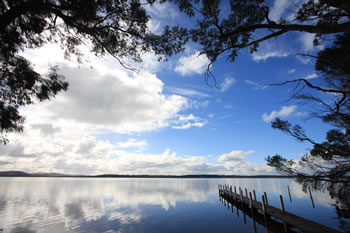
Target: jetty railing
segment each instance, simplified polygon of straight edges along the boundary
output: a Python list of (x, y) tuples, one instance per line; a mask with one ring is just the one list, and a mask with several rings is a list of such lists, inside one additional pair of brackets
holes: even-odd
[[(232, 185), (223, 185), (219, 184), (219, 197), (223, 200), (225, 205), (229, 206), (230, 203), (233, 212), (233, 206), (235, 206), (238, 214), (240, 209), (244, 215), (244, 221), (246, 224), (246, 214), (253, 219), (253, 225), (255, 233), (256, 231), (256, 222), (265, 226), (268, 232), (296, 232), (294, 228), (298, 229), (304, 232), (313, 233), (331, 233), (340, 232), (336, 230), (315, 222), (301, 217), (285, 211), (282, 194), (280, 197), (280, 202), (281, 208), (279, 209), (268, 204), (268, 199), (265, 191), (261, 198), (261, 202), (257, 201), (255, 190), (253, 190), (253, 195), (245, 189), (245, 197), (243, 194), (243, 190), (239, 187), (238, 193), (235, 185), (232, 189)], [(291, 196), (289, 191), (289, 197), (291, 201)], [(312, 201), (313, 207), (314, 207), (313, 199)]]

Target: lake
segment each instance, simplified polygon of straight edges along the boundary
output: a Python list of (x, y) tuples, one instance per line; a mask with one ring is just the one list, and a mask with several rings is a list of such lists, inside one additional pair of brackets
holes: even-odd
[[(255, 190), (259, 201), (263, 192), (267, 192), (269, 204), (279, 208), (279, 194), (283, 195), (286, 212), (287, 211), (342, 231), (342, 223), (339, 219), (334, 206), (335, 201), (330, 198), (328, 194), (318, 191), (312, 191), (315, 208), (313, 209), (309, 194), (304, 192), (299, 184), (290, 179), (285, 178), (253, 179), (236, 178), (226, 179), (130, 178), (16, 178), (0, 177), (0, 233), (33, 233), (46, 232), (53, 233), (94, 232), (117, 233), (132, 232), (152, 233), (177, 232), (196, 232), (200, 233), (211, 232), (254, 232), (252, 219), (246, 216), (246, 223), (241, 212), (237, 215), (236, 210), (232, 211), (219, 200), (218, 184), (227, 184), (236, 186), (249, 191)], [(257, 224), (257, 232), (266, 232), (264, 226)], [(292, 201), (289, 199), (287, 185), (290, 189)], [(348, 220), (341, 219), (346, 224), (350, 224)]]

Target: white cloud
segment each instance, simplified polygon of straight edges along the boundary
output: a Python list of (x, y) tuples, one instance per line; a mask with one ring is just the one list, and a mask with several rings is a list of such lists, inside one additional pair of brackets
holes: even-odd
[(254, 164), (247, 160), (247, 156), (254, 153), (256, 151), (250, 150), (251, 151), (246, 151), (236, 150), (226, 154), (221, 154), (223, 155), (219, 156), (218, 161), (219, 162), (223, 163), (224, 168), (223, 171), (230, 171), (234, 174), (240, 175), (245, 174), (277, 174), (276, 170), (273, 168), (265, 164)]
[(180, 115), (176, 121), (175, 125), (172, 126), (173, 129), (188, 129), (192, 127), (198, 127), (200, 128), (207, 124), (207, 121), (193, 115), (193, 114), (186, 115)]
[(268, 58), (281, 57), (286, 57), (290, 54), (289, 52), (277, 51), (267, 51), (259, 50), (259, 51), (253, 54), (253, 60), (258, 62), (260, 61), (264, 61), (268, 59)]
[(175, 6), (167, 2), (163, 3), (156, 2), (151, 5), (145, 5), (145, 9), (148, 11), (146, 12), (152, 16), (151, 18), (165, 18), (169, 19), (170, 18), (174, 18), (178, 17), (178, 12)]
[[(260, 43), (259, 46), (258, 51), (252, 54), (252, 57), (254, 61), (258, 62), (265, 61), (270, 58), (281, 58), (286, 57), (295, 52), (290, 46), (290, 43), (287, 38), (286, 35), (282, 35), (277, 38), (273, 40), (267, 40)], [(265, 34), (261, 33), (257, 33), (256, 37), (260, 38), (261, 37), (265, 36)]]
[(226, 77), (223, 81), (220, 86), (220, 91), (223, 92), (227, 91), (230, 87), (236, 83), (236, 80), (234, 78), (230, 77)]
[(303, 78), (307, 80), (312, 79), (319, 77), (320, 76), (315, 73), (308, 75), (304, 77)]
[(132, 75), (119, 71), (111, 75), (102, 75), (95, 70), (86, 68), (76, 69), (62, 65), (61, 71), (67, 78), (70, 85), (68, 91), (60, 94), (54, 99), (45, 103), (32, 106), (28, 115), (28, 121), (36, 115), (41, 118), (58, 119), (86, 124), (89, 127), (100, 129), (106, 129), (121, 133), (128, 133), (148, 131), (168, 126), (168, 121), (173, 118), (181, 111), (189, 106), (189, 99), (178, 95), (163, 95), (163, 82), (154, 75), (147, 73), (143, 73)]
[(295, 73), (296, 69), (294, 68), (289, 70), (288, 69), (288, 74), (291, 74)]
[(279, 21), (281, 18), (283, 14), (288, 8), (290, 6), (293, 4), (293, 1), (287, 0), (275, 0), (274, 3), (273, 7), (271, 9), (269, 16), (271, 20), (275, 21)]
[(262, 117), (264, 122), (269, 122), (276, 118), (277, 117), (287, 117), (294, 113), (296, 111), (297, 107), (296, 105), (292, 105), (290, 106), (284, 106), (279, 110), (281, 111), (273, 111), (269, 114), (264, 113)]
[(171, 87), (166, 87), (166, 91), (167, 90), (172, 93), (186, 96), (195, 97), (203, 98), (205, 97), (209, 97), (211, 96), (205, 93), (201, 92), (200, 92), (196, 90), (183, 88)]
[(184, 76), (195, 74), (202, 74), (206, 71), (207, 67), (210, 62), (206, 55), (200, 55), (200, 54), (199, 50), (193, 54), (188, 56), (184, 56), (180, 57), (174, 70), (176, 72)]
[(316, 34), (310, 33), (302, 33), (299, 38), (299, 40), (302, 44), (302, 49), (306, 52), (308, 52), (316, 50), (320, 50), (324, 48), (324, 45), (322, 45), (314, 46), (313, 42)]
[(233, 151), (229, 153), (221, 155), (218, 159), (219, 162), (230, 162), (239, 163), (245, 160), (246, 159), (245, 156), (251, 154), (255, 152), (256, 151), (251, 150), (246, 152), (242, 151)]
[(245, 80), (245, 83), (250, 85), (254, 87), (255, 90), (263, 90), (267, 88), (268, 86), (269, 85), (264, 85), (258, 84), (258, 83), (251, 80)]
[(123, 142), (118, 142), (116, 145), (117, 148), (124, 148), (122, 149), (131, 148), (143, 148), (147, 146), (147, 144), (146, 140), (139, 140), (132, 138), (128, 139), (127, 141)]
[[(145, 153), (139, 150), (134, 152), (124, 150), (124, 149), (141, 146), (147, 143), (131, 139), (126, 141), (117, 142), (114, 144), (108, 141), (104, 141), (92, 136), (85, 132), (85, 136), (81, 137), (68, 137), (64, 131), (58, 133), (58, 135), (51, 135), (44, 138), (37, 138), (37, 131), (32, 131), (28, 130), (20, 137), (12, 137), (10, 142), (16, 144), (13, 147), (0, 145), (0, 154), (2, 170), (21, 170), (29, 172), (56, 172), (68, 174), (106, 174), (110, 173), (119, 174), (172, 174), (176, 175), (191, 174), (242, 174), (242, 172), (247, 175), (256, 174), (268, 174), (275, 173), (275, 171), (263, 164), (252, 164), (245, 157), (255, 151), (234, 151), (219, 156), (217, 162), (208, 163), (206, 155), (197, 156), (191, 155), (178, 155), (168, 149), (161, 153)], [(191, 115), (180, 118), (184, 121), (196, 118)], [(13, 150), (20, 147), (20, 150)]]

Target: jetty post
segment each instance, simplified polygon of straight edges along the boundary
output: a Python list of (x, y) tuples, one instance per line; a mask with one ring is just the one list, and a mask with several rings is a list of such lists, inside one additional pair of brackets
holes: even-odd
[(315, 208), (315, 206), (312, 195), (310, 187), (308, 188), (310, 197), (312, 203), (312, 207)]
[[(279, 196), (280, 202), (280, 204), (282, 212), (286, 212), (285, 211), (283, 200), (283, 196), (281, 195)], [(285, 221), (283, 221), (284, 225), (284, 227), (285, 233), (289, 232), (288, 231), (287, 225)]]
[(288, 184), (287, 186), (289, 197), (291, 203), (292, 201), (292, 199), (289, 186)]
[(268, 204), (269, 206), (267, 196), (266, 192), (264, 192), (265, 203), (268, 207)]

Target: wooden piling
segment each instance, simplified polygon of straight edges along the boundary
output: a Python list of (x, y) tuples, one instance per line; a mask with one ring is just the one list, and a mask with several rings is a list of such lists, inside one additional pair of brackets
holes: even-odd
[(310, 197), (312, 203), (312, 207), (315, 208), (315, 207), (312, 195), (310, 187), (308, 188)]
[[(234, 194), (235, 200), (234, 198), (235, 202), (236, 207), (237, 205), (237, 197), (236, 186), (234, 186)], [(238, 215), (238, 208), (237, 210), (237, 217)]]
[(253, 190), (254, 200), (257, 201), (255, 190)]
[[(280, 204), (282, 212), (285, 212), (284, 203), (283, 204), (283, 199), (282, 195), (279, 196), (280, 202)], [(289, 232), (288, 231), (287, 225), (285, 221), (282, 223), (284, 223), (284, 227), (285, 233)]]
[(288, 191), (290, 202), (292, 202), (292, 199), (290, 191), (289, 185), (287, 185)]
[(252, 221), (253, 219), (253, 225), (254, 233), (258, 233), (257, 232), (256, 224), (254, 214), (254, 209), (252, 203), (252, 194), (253, 193), (249, 192), (249, 203), (251, 211)]
[(264, 191), (265, 203), (267, 206), (269, 205), (268, 202), (266, 191), (265, 193)]
[(266, 196), (262, 195), (262, 201), (261, 205), (262, 203), (262, 209), (265, 217), (266, 215), (266, 206), (265, 197)]
[(252, 210), (252, 194), (253, 193), (249, 192), (249, 206)]
[(239, 188), (240, 194), (239, 192), (240, 196), (240, 200), (243, 201), (243, 193), (241, 188)]
[(266, 220), (268, 220), (266, 212), (266, 203), (265, 196), (266, 198), (266, 194), (265, 192), (263, 196), (262, 194), (262, 206), (264, 217), (265, 224), (267, 232), (269, 233), (268, 221)]

